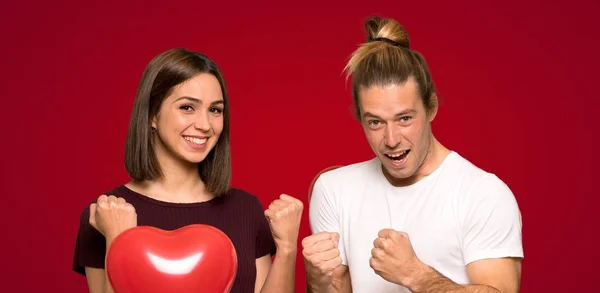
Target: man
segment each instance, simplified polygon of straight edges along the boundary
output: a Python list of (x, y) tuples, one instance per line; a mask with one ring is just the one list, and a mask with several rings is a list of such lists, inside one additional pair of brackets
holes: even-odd
[(348, 75), (353, 75), (353, 96), (358, 118), (376, 158), (323, 173), (315, 182), (309, 207), (310, 223), (314, 234), (303, 240), (303, 252), (307, 272), (308, 292), (320, 292), (411, 292), (415, 293), (446, 292), (517, 293), (520, 287), (522, 250), (521, 215), (513, 193), (498, 177), (479, 168), (455, 152), (444, 147), (434, 136), (430, 125), (438, 110), (435, 88), (424, 58), (417, 52), (410, 49), (408, 35), (402, 26), (392, 19), (372, 18), (366, 22), (368, 40), (354, 52), (346, 67)]

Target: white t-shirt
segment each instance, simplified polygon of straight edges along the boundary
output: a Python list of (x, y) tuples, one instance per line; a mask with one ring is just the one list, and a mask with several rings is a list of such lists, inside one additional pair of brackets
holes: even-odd
[(437, 169), (427, 177), (408, 187), (394, 187), (385, 178), (378, 158), (346, 166), (324, 173), (316, 180), (309, 206), (310, 225), (313, 232), (338, 232), (340, 236), (339, 247), (344, 265), (349, 266), (353, 293), (363, 293), (411, 292), (404, 287), (388, 282), (375, 273), (369, 264), (373, 243), (381, 229), (390, 228), (407, 233), (419, 259), (456, 283), (469, 284), (466, 268), (467, 263), (486, 258), (523, 257), (521, 213), (513, 193), (498, 177), (477, 167), (455, 152), (451, 152)]

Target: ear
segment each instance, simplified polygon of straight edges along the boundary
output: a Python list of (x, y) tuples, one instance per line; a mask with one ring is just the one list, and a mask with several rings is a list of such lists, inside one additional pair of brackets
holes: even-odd
[(431, 95), (430, 104), (431, 105), (428, 111), (428, 116), (429, 122), (432, 122), (435, 118), (437, 114), (438, 108), (438, 98), (436, 94), (434, 93)]
[(157, 114), (153, 116), (151, 123), (151, 128), (155, 128), (156, 129), (157, 127), (158, 113)]

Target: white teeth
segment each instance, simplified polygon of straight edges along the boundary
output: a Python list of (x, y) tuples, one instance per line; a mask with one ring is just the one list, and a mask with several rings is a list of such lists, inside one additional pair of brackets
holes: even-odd
[(201, 138), (203, 139), (192, 137), (185, 137), (183, 138), (195, 144), (199, 144), (197, 145), (204, 144), (207, 140), (207, 138)]
[(397, 154), (388, 154), (389, 157), (393, 158), (397, 158), (405, 154), (407, 152), (405, 151), (402, 152)]

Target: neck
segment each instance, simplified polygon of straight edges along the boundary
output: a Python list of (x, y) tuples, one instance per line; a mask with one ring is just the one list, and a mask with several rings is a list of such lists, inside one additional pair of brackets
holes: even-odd
[(421, 165), (417, 170), (414, 176), (418, 178), (417, 181), (422, 179), (428, 176), (438, 169), (447, 156), (450, 152), (450, 150), (443, 146), (436, 138), (432, 136), (432, 142), (428, 151)]
[(189, 203), (207, 201), (215, 197), (205, 190), (205, 185), (200, 176), (198, 170), (198, 164), (187, 162), (161, 150), (157, 147), (156, 151), (159, 164), (163, 174), (162, 177), (142, 182), (131, 182), (127, 184), (129, 188), (157, 200), (176, 203)]

